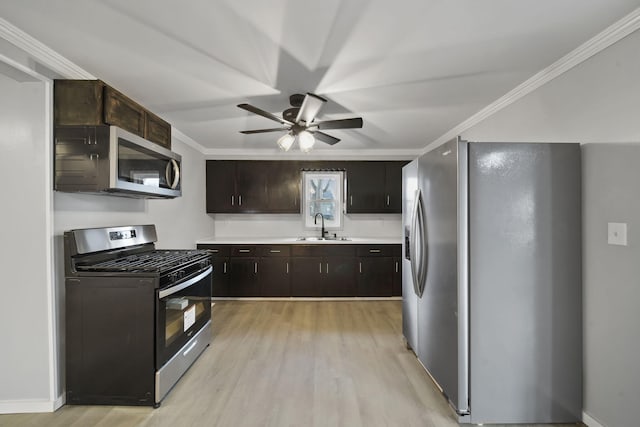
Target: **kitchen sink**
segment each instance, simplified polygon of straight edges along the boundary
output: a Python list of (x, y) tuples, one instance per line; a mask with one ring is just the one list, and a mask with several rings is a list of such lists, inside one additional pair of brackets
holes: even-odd
[(296, 240), (301, 241), (349, 241), (352, 240), (346, 237), (317, 237), (313, 236), (315, 237), (300, 237)]

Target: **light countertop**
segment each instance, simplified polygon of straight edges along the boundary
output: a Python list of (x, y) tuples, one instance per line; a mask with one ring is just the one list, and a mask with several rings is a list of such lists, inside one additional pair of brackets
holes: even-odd
[(196, 244), (233, 244), (238, 245), (261, 244), (351, 244), (402, 244), (401, 238), (389, 237), (345, 237), (349, 240), (341, 240), (340, 235), (337, 239), (323, 240), (300, 240), (300, 237), (215, 237), (205, 238), (197, 240)]

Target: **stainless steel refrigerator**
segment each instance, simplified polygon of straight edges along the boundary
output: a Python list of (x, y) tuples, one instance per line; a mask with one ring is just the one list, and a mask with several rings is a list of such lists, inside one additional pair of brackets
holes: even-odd
[(407, 343), (449, 401), (462, 423), (573, 423), (581, 420), (582, 400), (581, 185), (580, 148), (578, 144), (552, 143), (471, 143), (457, 139), (431, 150), (403, 168), (403, 218), (405, 241), (403, 248), (403, 331)]

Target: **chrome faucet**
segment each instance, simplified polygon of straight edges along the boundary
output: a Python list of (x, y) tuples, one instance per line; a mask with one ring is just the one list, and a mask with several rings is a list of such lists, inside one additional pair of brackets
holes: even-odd
[(317, 220), (318, 214), (321, 218), (321, 238), (324, 239), (325, 235), (327, 232), (325, 229), (324, 217), (322, 213), (316, 213), (314, 217), (314, 224), (317, 225)]

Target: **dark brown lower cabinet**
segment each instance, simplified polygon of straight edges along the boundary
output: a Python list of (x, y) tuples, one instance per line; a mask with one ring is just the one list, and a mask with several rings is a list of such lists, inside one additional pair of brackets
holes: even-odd
[(363, 258), (359, 258), (358, 264), (357, 296), (366, 297), (387, 297), (392, 295), (393, 269), (393, 260), (389, 257), (367, 257)]
[(400, 262), (401, 249), (401, 245), (385, 244), (383, 245), (361, 245), (357, 247), (358, 263), (358, 296), (369, 297), (387, 297), (397, 295), (397, 291), (396, 287), (402, 285), (401, 280)]
[(296, 297), (312, 297), (321, 296), (322, 280), (324, 279), (322, 267), (322, 257), (293, 257), (291, 261), (292, 272), (291, 279), (291, 296)]
[(209, 251), (211, 264), (213, 268), (212, 275), (212, 297), (228, 297), (229, 295), (230, 267), (229, 269), (230, 257), (230, 245), (197, 244), (197, 249), (205, 250)]
[(260, 283), (260, 296), (265, 297), (287, 297), (291, 296), (291, 282), (290, 278), (291, 274), (290, 257), (290, 245), (266, 245), (260, 246), (258, 250), (261, 255), (258, 267), (258, 279)]
[(402, 296), (402, 257), (394, 257), (393, 260), (394, 267), (392, 291), (392, 296)]
[(260, 296), (260, 286), (258, 278), (258, 258), (242, 257), (240, 258), (231, 258), (230, 263), (230, 270), (229, 293), (229, 297), (253, 297)]
[(402, 279), (401, 281), (400, 245), (379, 245), (375, 246), (343, 244), (327, 245), (214, 245), (200, 244), (197, 248), (210, 250), (213, 268), (213, 297), (385, 297), (401, 295)]

